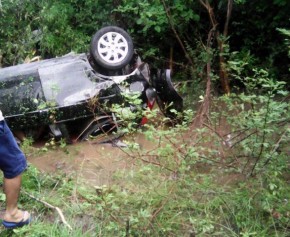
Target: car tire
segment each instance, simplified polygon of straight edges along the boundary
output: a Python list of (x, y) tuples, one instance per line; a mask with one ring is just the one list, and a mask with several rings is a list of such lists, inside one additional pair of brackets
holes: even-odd
[[(152, 82), (154, 88), (156, 89), (157, 93), (156, 101), (162, 113), (173, 121), (176, 122), (180, 122), (180, 118), (177, 118), (182, 114), (183, 108), (183, 99), (178, 93), (175, 89), (172, 83), (171, 78), (171, 71), (168, 69), (164, 70), (158, 70), (155, 74), (155, 76)], [(177, 112), (173, 112), (170, 110), (173, 110)]]
[(107, 119), (97, 121), (93, 120), (94, 121), (91, 120), (87, 121), (89, 125), (89, 126), (86, 125), (87, 128), (86, 129), (80, 137), (80, 141), (85, 141), (91, 139), (89, 138), (96, 139), (99, 141), (103, 142), (104, 139), (108, 139), (117, 128), (115, 123), (114, 122), (113, 123), (111, 118), (107, 118)]
[(96, 32), (91, 41), (90, 49), (90, 53), (96, 64), (101, 67), (105, 69), (112, 70), (118, 70), (126, 66), (131, 60), (133, 56), (134, 51), (133, 44), (132, 40), (128, 33), (121, 28), (114, 26), (108, 26), (103, 28)]

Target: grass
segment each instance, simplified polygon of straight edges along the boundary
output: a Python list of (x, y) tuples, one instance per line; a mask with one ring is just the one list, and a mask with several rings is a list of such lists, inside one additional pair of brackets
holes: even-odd
[[(212, 168), (206, 172), (197, 173), (197, 170), (190, 169), (174, 177), (170, 172), (150, 164), (144, 165), (143, 161), (136, 161), (134, 170), (116, 172), (114, 178), (119, 185), (100, 186), (96, 189), (76, 181), (76, 177), (72, 175), (50, 175), (39, 172), (35, 167), (30, 166), (23, 179), (23, 190), (21, 194), (20, 207), (31, 211), (34, 218), (32, 224), (16, 230), (0, 230), (2, 236), (112, 236), (245, 236), (287, 236), (287, 224), (279, 227), (277, 220), (262, 208), (264, 190), (260, 183), (253, 180), (238, 180), (227, 185), (221, 182), (221, 169)], [(68, 225), (64, 224), (56, 210), (48, 207), (41, 202), (46, 202), (61, 209)], [(38, 199), (31, 198), (31, 194)]]
[[(126, 168), (115, 169), (109, 182), (97, 186), (89, 185), (81, 178), (81, 170), (74, 172), (63, 172), (45, 173), (30, 165), (23, 178), (23, 187), (20, 200), (20, 208), (32, 211), (34, 219), (32, 224), (16, 230), (8, 230), (0, 229), (0, 236), (48, 236), (52, 237), (61, 236), (154, 236), (187, 236), (270, 237), (289, 237), (289, 228), (290, 206), (289, 198), (290, 190), (287, 172), (289, 161), (286, 154), (281, 151), (274, 159), (280, 162), (271, 162), (253, 176), (248, 176), (239, 165), (245, 164), (237, 159), (228, 159), (222, 149), (222, 141), (209, 129), (204, 128), (197, 131), (193, 135), (187, 124), (169, 129), (155, 129), (159, 126), (149, 126), (142, 133), (150, 139), (150, 147), (142, 148), (132, 135), (128, 148), (122, 148), (123, 162), (127, 164)], [(73, 150), (74, 146), (55, 146), (46, 150), (41, 149), (32, 149), (27, 143), (23, 149), (28, 149), (30, 153), (46, 152), (46, 157), (58, 155), (65, 156), (71, 161), (82, 153), (79, 146)], [(105, 150), (102, 154), (102, 159), (106, 159), (108, 154)], [(56, 207), (60, 208), (64, 218), (57, 212)], [(79, 167), (83, 168), (84, 162), (79, 162)]]

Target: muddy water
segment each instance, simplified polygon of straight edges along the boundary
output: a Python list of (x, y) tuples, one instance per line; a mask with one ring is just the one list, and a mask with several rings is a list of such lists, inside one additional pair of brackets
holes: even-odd
[[(113, 176), (116, 171), (126, 169), (132, 169), (134, 165), (132, 160), (123, 149), (115, 146), (109, 143), (103, 144), (98, 144), (88, 141), (86, 142), (82, 142), (71, 145), (67, 145), (65, 149), (52, 150), (40, 155), (34, 155), (28, 156), (29, 163), (38, 168), (42, 172), (58, 174), (71, 174), (78, 180), (94, 186), (109, 185), (113, 183)], [(144, 138), (143, 135), (138, 134), (132, 139), (143, 147), (147, 148), (153, 145)], [(124, 137), (120, 141), (125, 142), (126, 138)]]

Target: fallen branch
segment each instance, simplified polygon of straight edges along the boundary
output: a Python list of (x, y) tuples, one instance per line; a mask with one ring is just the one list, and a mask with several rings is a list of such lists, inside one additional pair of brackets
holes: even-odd
[(39, 199), (35, 197), (27, 192), (22, 190), (21, 192), (22, 192), (31, 198), (43, 204), (47, 207), (51, 209), (53, 209), (57, 211), (60, 217), (62, 222), (71, 230), (72, 230), (72, 228), (67, 222), (65, 219), (65, 218), (60, 208), (52, 205), (45, 201)]

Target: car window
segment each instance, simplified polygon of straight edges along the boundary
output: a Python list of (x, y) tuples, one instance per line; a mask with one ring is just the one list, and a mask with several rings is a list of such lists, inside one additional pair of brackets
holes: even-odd
[(94, 89), (94, 83), (89, 76), (92, 69), (87, 61), (83, 59), (82, 55), (75, 57), (66, 59), (64, 56), (64, 60), (60, 61), (56, 64), (41, 67), (38, 70), (43, 90), (44, 96), (48, 102), (54, 101), (58, 106), (63, 106), (67, 104), (67, 98), (71, 98), (68, 100), (71, 101), (74, 97), (74, 102), (81, 101), (87, 99), (87, 95), (91, 93), (89, 92)]

